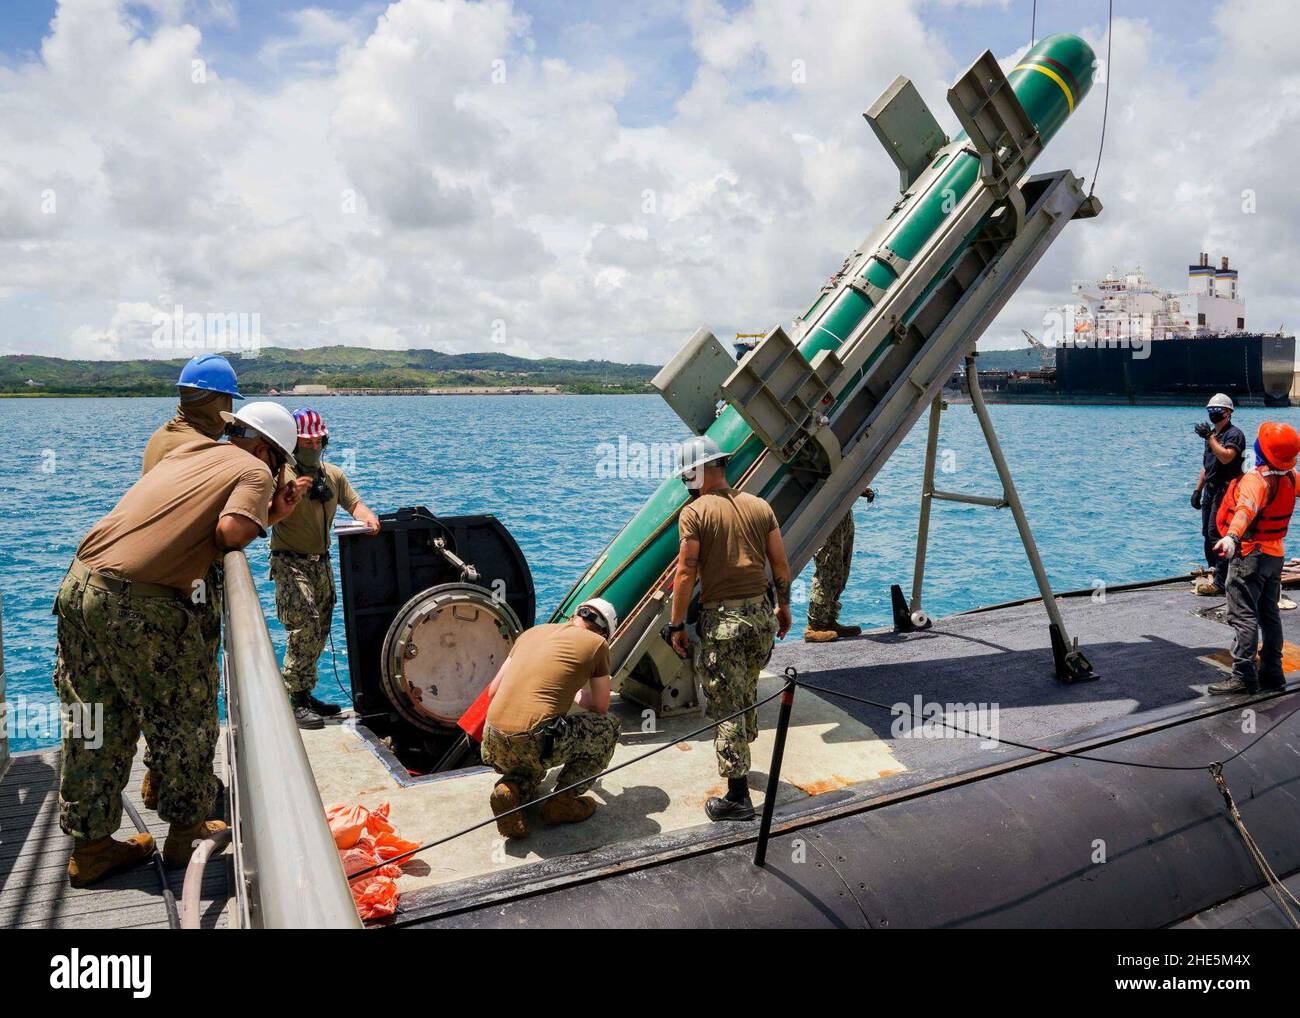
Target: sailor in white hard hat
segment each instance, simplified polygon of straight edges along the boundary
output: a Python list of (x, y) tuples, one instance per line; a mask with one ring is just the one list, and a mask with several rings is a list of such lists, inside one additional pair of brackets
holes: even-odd
[(580, 604), (570, 622), (536, 625), (520, 636), (489, 687), (490, 704), (486, 718), (481, 749), (482, 760), (501, 775), (489, 799), (501, 836), (518, 839), (529, 834), (529, 822), (520, 807), (534, 798), (549, 769), (562, 766), (554, 787), (566, 790), (542, 802), (541, 815), (550, 824), (585, 822), (596, 810), (597, 802), (585, 794), (612, 758), (621, 728), (618, 719), (608, 713), (611, 695), (609, 640), (619, 628), (616, 610), (608, 600), (596, 596)]
[(1224, 596), (1228, 561), (1217, 554), (1214, 549), (1220, 538), (1216, 522), (1219, 507), (1230, 483), (1243, 473), (1243, 456), (1246, 444), (1245, 434), (1231, 422), (1234, 409), (1234, 402), (1227, 394), (1215, 393), (1205, 405), (1210, 422), (1200, 421), (1193, 429), (1204, 442), (1202, 467), (1191, 500), (1192, 507), (1201, 511), (1201, 531), (1209, 574), (1196, 582), (1195, 593), (1204, 596)]
[(169, 867), (185, 866), (197, 841), (226, 827), (208, 818), (218, 789), (212, 765), (217, 733), (215, 672), (196, 606), (206, 595), (202, 579), (223, 551), (239, 549), (293, 511), (306, 484), (283, 483), (282, 467), (292, 454), (295, 430), (291, 415), (275, 403), (255, 403), (226, 418), (231, 442), (199, 438), (176, 448), (140, 478), (82, 540), (56, 600), (58, 647), (54, 684), (67, 711), (102, 704), (101, 739), (90, 745), (70, 727), (62, 745), (59, 823), (74, 842), (67, 873), (74, 887), (93, 883), (114, 872), (147, 861), (155, 845), (147, 833), (119, 842), (112, 837), (121, 822), (121, 797), (141, 734), (145, 736), (157, 778), (157, 814), (170, 825), (162, 856)]

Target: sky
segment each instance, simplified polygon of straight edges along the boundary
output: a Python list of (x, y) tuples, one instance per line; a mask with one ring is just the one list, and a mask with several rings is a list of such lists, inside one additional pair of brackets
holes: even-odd
[[(789, 323), (897, 200), (897, 173), (860, 114), (898, 73), (910, 76), (946, 130), (956, 132), (945, 90), (986, 47), (1009, 69), (1035, 34), (1080, 33), (1104, 57), (1108, 38), (1106, 0), (1021, 0), (667, 0), (649, 5), (570, 0), (401, 0), (395, 3), (268, 0), (6, 0), (0, 31), (0, 352), (101, 359), (179, 356), (185, 314), (234, 323), (264, 345), (425, 348), (662, 363), (700, 326), (724, 339)], [(1041, 331), (1045, 311), (1069, 298), (1071, 284), (1140, 265), (1158, 284), (1180, 290), (1200, 250), (1239, 266), (1249, 327), (1294, 330), (1300, 317), (1293, 249), (1300, 238), (1300, 195), (1289, 176), (1300, 147), (1300, 20), (1283, 0), (1116, 3), (1107, 136), (1095, 190), (1105, 209), (1095, 221), (1071, 224), (984, 336), (983, 348), (1023, 346), (1020, 330)], [(1068, 167), (1092, 181), (1102, 121), (1102, 87), (1096, 87), (1035, 164), (1035, 171)]]

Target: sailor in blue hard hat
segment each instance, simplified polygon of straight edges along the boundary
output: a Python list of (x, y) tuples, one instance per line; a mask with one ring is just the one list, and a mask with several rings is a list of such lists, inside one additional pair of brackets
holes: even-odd
[[(181, 446), (199, 441), (212, 441), (220, 438), (227, 426), (221, 412), (232, 410), (234, 399), (244, 399), (238, 391), (235, 370), (224, 356), (209, 353), (197, 355), (185, 364), (180, 373), (177, 384), (180, 399), (173, 417), (154, 432), (146, 445), (143, 458), (142, 474), (148, 473), (166, 456)], [(196, 599), (194, 610), (209, 651), (208, 659), (212, 672), (209, 681), (216, 687), (217, 651), (220, 640), (222, 604), (222, 579), (220, 561), (213, 563), (203, 581), (203, 597)], [(152, 767), (153, 759), (147, 745), (144, 760), (146, 771), (141, 790), (142, 798), (147, 808), (156, 809), (160, 774)]]
[(146, 473), (166, 455), (180, 445), (200, 438), (219, 439), (226, 425), (220, 413), (231, 411), (234, 399), (244, 399), (238, 390), (235, 371), (227, 359), (220, 354), (200, 354), (184, 364), (177, 382), (180, 400), (174, 417), (153, 433), (145, 449), (142, 473)]

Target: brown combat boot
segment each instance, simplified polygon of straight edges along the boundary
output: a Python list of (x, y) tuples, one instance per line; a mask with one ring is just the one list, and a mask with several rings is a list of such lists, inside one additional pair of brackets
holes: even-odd
[(144, 806), (152, 811), (157, 809), (161, 775), (153, 769), (148, 769), (142, 781), (141, 788), (141, 796)]
[(92, 841), (76, 840), (68, 863), (67, 872), (70, 884), (73, 888), (82, 888), (95, 883), (114, 873), (134, 867), (148, 860), (154, 851), (155, 842), (152, 836), (146, 833), (134, 835), (124, 841), (118, 841), (109, 836)]
[(815, 628), (811, 625), (805, 630), (804, 637), (805, 642), (816, 643), (820, 643), (833, 642), (839, 638), (839, 633), (832, 629), (825, 629)]
[(524, 800), (516, 783), (509, 781), (499, 781), (495, 786), (490, 798), (490, 805), (494, 815), (498, 816), (497, 829), (502, 836), (508, 838), (523, 838), (529, 834), (528, 822), (522, 810), (503, 817), (499, 815), (523, 805)]
[(165, 866), (173, 869), (187, 866), (195, 847), (196, 842), (227, 829), (227, 825), (221, 820), (204, 820), (192, 825), (182, 827), (172, 824), (164, 843), (163, 854)]
[(542, 805), (541, 811), (544, 819), (551, 824), (579, 823), (590, 818), (597, 808), (596, 801), (585, 796), (576, 795), (571, 791), (567, 791), (546, 800)]
[(852, 625), (847, 626), (836, 623), (831, 626), (839, 637), (857, 637), (861, 635), (862, 631), (861, 627)]

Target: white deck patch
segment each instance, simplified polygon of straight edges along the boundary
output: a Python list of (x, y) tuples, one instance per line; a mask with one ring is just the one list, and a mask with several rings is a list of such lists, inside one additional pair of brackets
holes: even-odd
[[(408, 863), (399, 888), (407, 891), (705, 823), (704, 800), (726, 788), (718, 774), (710, 735), (705, 734), (602, 779), (592, 791), (603, 807), (586, 823), (556, 827), (545, 825), (535, 809), (528, 811), (532, 833), (526, 840), (505, 842), (493, 824), (424, 853)], [(347, 726), (331, 725), (322, 730), (301, 732), (324, 804), (359, 802), (370, 807), (387, 800), (393, 805), (390, 818), (403, 838), (422, 843), (459, 830), (490, 816), (488, 800), (496, 775), (481, 768), (402, 788), (365, 743)], [(805, 689), (796, 694), (777, 798), (778, 804), (899, 773), (905, 769), (869, 727)], [(616, 706), (625, 728), (612, 763), (620, 764), (703, 726), (698, 714), (660, 720), (658, 733), (641, 734), (634, 704)], [(760, 709), (760, 736), (752, 746), (751, 790), (756, 807), (762, 804), (779, 705), (775, 699)], [(780, 689), (781, 679), (767, 676), (760, 681), (760, 697)], [(553, 771), (542, 791), (552, 789), (557, 771)]]

